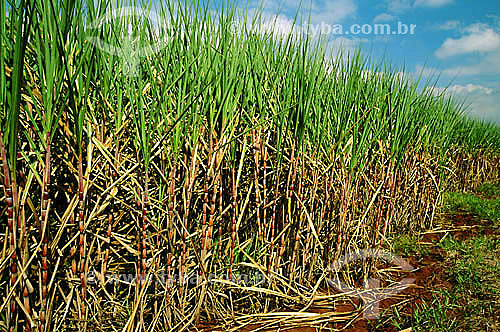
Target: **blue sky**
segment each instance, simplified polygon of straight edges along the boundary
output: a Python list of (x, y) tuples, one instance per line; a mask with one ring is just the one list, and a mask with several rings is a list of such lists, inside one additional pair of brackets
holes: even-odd
[[(302, 4), (300, 13), (311, 13), (311, 24), (319, 28), (322, 23), (332, 26), (339, 24), (344, 32), (355, 24), (361, 25), (388, 24), (396, 30), (399, 22), (408, 25), (412, 24), (416, 25), (413, 35), (386, 35), (365, 34), (351, 35), (328, 34), (330, 48), (338, 48), (340, 44), (350, 50), (360, 47), (376, 61), (386, 59), (397, 68), (404, 68), (410, 75), (422, 73), (425, 78), (439, 76), (436, 93), (442, 92), (442, 88), (447, 87), (447, 91), (470, 104), (467, 111), (472, 116), (500, 123), (500, 0), (386, 0), (377, 2), (365, 0), (305, 0)], [(285, 0), (281, 2), (268, 1), (263, 3), (264, 14), (271, 18), (278, 12), (277, 28), (285, 30), (290, 29), (293, 18), (299, 9), (299, 1)], [(258, 7), (261, 1), (250, 0), (249, 7), (254, 9)], [(247, 4), (247, 0), (239, 0), (242, 7)], [(304, 28), (303, 18), (297, 23)]]

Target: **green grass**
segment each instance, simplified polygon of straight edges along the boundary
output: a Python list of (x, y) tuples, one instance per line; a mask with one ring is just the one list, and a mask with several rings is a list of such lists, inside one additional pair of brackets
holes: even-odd
[(494, 326), (498, 327), (498, 319), (496, 315), (499, 309), (498, 303), (500, 291), (500, 275), (499, 271), (500, 265), (500, 239), (483, 236), (463, 241), (458, 241), (452, 238), (447, 238), (441, 242), (440, 247), (445, 250), (449, 268), (447, 275), (454, 288), (435, 290), (431, 300), (416, 306), (412, 316), (401, 313), (397, 308), (393, 310), (389, 323), (399, 330), (412, 327), (414, 331), (435, 331), (439, 332), (458, 331), (493, 331)]
[[(500, 199), (483, 199), (471, 193), (448, 192), (450, 193), (445, 193), (444, 197), (443, 212), (454, 214), (458, 212), (472, 214), (478, 216), (482, 219), (486, 219), (496, 223), (500, 220)], [(489, 188), (490, 192), (493, 191), (492, 187), (485, 187)], [(500, 189), (498, 187), (494, 187), (495, 191)]]
[[(499, 271), (500, 263), (500, 238), (494, 237), (482, 236), (463, 241), (456, 241), (452, 239), (442, 242), (442, 247), (445, 248), (448, 255), (453, 257), (455, 261), (448, 273), (450, 279), (455, 287), (453, 291), (456, 297), (462, 299), (456, 302), (463, 306), (460, 310), (463, 311), (464, 317), (461, 324), (464, 328), (470, 328), (473, 330), (479, 330), (491, 328), (495, 315), (495, 311), (491, 304), (497, 302), (498, 304), (500, 285), (500, 275)], [(497, 304), (496, 308), (498, 311), (499, 307)]]
[(450, 278), (457, 287), (457, 291), (465, 295), (476, 296), (481, 294), (485, 291), (491, 290), (488, 285), (484, 283), (483, 277), (490, 274), (498, 270), (498, 263), (492, 267), (490, 259), (496, 248), (500, 247), (500, 239), (485, 236), (481, 236), (464, 241), (458, 241), (452, 238), (447, 238), (441, 242), (440, 246), (446, 251), (448, 256), (454, 260), (454, 266), (448, 273)]
[(395, 238), (392, 243), (392, 251), (397, 254), (403, 256), (407, 257), (416, 255), (423, 256), (429, 253), (429, 248), (426, 246), (419, 243), (421, 240), (420, 238), (414, 235), (404, 235)]
[(500, 196), (500, 183), (485, 183), (480, 185), (477, 189), (477, 193), (482, 195), (489, 199), (494, 198), (499, 198)]
[[(412, 327), (414, 331), (495, 331), (499, 328), (498, 318), (500, 294), (500, 238), (497, 234), (481, 235), (460, 241), (452, 236), (445, 237), (438, 245), (445, 253), (444, 265), (447, 269), (446, 276), (452, 285), (451, 289), (439, 289), (434, 291), (432, 300), (417, 306), (411, 317), (394, 309), (391, 314), (390, 323), (399, 330)], [(446, 193), (444, 211), (451, 213), (462, 213), (473, 214), (489, 221), (496, 222), (500, 219), (500, 199), (483, 199), (469, 193)], [(426, 253), (418, 243), (418, 237), (402, 236), (393, 241), (393, 248), (397, 253), (407, 256)], [(495, 196), (500, 192), (498, 185), (489, 184), (478, 187), (478, 192), (490, 197)]]

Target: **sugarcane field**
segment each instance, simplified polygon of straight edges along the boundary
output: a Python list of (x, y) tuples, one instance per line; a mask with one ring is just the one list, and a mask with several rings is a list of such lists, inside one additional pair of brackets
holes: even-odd
[[(315, 0), (301, 4), (313, 14), (295, 19), (287, 31), (279, 13), (271, 23), (263, 8), (230, 1), (118, 0), (0, 0), (0, 239), (0, 331), (126, 331), (500, 331), (500, 123), (468, 115), (468, 103), (438, 86), (439, 72), (431, 76), (394, 65), (390, 56), (382, 58), (358, 48), (331, 48), (322, 34), (306, 33), (304, 21), (313, 20)], [(435, 54), (444, 59), (447, 44), (458, 54), (459, 39), (448, 39)], [(493, 98), (498, 90), (469, 85), (468, 90)], [(500, 46), (500, 28), (487, 34), (499, 42)], [(432, 0), (415, 0), (414, 11)]]

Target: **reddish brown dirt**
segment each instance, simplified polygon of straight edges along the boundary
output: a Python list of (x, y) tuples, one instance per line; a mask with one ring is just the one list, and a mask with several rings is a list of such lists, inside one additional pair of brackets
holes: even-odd
[[(498, 234), (498, 230), (492, 228), (490, 224), (471, 215), (449, 215), (445, 218), (451, 223), (447, 228), (451, 231), (443, 232), (427, 233), (423, 235), (422, 242), (427, 244), (429, 251), (424, 257), (404, 257), (417, 271), (400, 275), (403, 277), (416, 279), (415, 284), (401, 292), (397, 298), (389, 298), (380, 302), (380, 312), (392, 306), (398, 306), (399, 315), (412, 315), (416, 307), (424, 302), (429, 302), (433, 297), (433, 291), (454, 288), (447, 275), (446, 254), (437, 244), (446, 236), (452, 236), (458, 240), (463, 240), (480, 235)], [(393, 326), (375, 329), (373, 323), (361, 318), (350, 324), (344, 331), (353, 332), (379, 331), (384, 332), (398, 332)], [(356, 297), (351, 300), (340, 303), (336, 302), (335, 308), (336, 312), (351, 312), (359, 308), (359, 301)], [(276, 331), (305, 332), (320, 331), (320, 329), (312, 327), (288, 328), (284, 326), (279, 329), (268, 329), (259, 331)], [(249, 332), (261, 328), (263, 325), (249, 325), (238, 331)], [(451, 311), (447, 313), (450, 319), (456, 318), (460, 319), (463, 315), (460, 311)], [(199, 326), (201, 331), (211, 331), (215, 330), (222, 331), (221, 329), (214, 329), (214, 325)], [(332, 323), (327, 327), (337, 329), (346, 328), (345, 324)], [(316, 309), (312, 307), (309, 312), (326, 312), (326, 309)]]

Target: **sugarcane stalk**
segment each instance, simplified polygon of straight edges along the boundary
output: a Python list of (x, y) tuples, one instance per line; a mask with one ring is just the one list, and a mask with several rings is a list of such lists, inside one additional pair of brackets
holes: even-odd
[(49, 193), (48, 192), (50, 184), (50, 146), (48, 138), (47, 143), (46, 157), (42, 187), (42, 213), (41, 211), (42, 227), (41, 232), (42, 236), (41, 240), (42, 244), (42, 252), (41, 259), (42, 263), (41, 278), (41, 302), (39, 318), (40, 316), (40, 325), (39, 327), (41, 332), (45, 331), (46, 327), (46, 320), (47, 298), (48, 292), (47, 288), (48, 274), (48, 234), (49, 228), (48, 217), (49, 213), (48, 208)]
[(278, 190), (280, 178), (279, 174), (279, 170), (277, 170), (276, 178), (276, 182), (275, 186), (273, 204), (271, 226), (271, 231), (270, 244), (268, 262), (267, 271), (269, 275), (271, 273), (270, 272), (272, 268), (272, 264), (274, 253), (274, 245), (276, 229), (276, 212), (278, 197)]
[[(311, 198), (310, 202), (311, 206), (311, 210), (312, 212), (316, 211), (315, 205), (316, 201), (316, 199), (315, 201), (318, 183), (318, 173), (317, 169), (314, 169), (313, 174), (313, 188), (311, 192)], [(310, 253), (310, 249), (312, 241), (312, 230), (310, 229), (310, 225), (308, 225), (308, 227), (309, 231), (306, 239), (305, 248), (305, 254), (304, 252), (305, 261), (310, 263), (314, 265), (314, 261), (313, 263), (309, 258), (308, 255), (314, 256), (314, 253)], [(309, 276), (307, 277), (311, 277), (312, 270), (310, 267), (309, 272)], [(304, 265), (304, 271), (306, 270)]]
[(211, 200), (209, 219), (208, 223), (207, 238), (206, 247), (207, 253), (210, 252), (212, 244), (213, 229), (214, 223), (215, 214), (217, 198), (217, 191), (219, 184), (221, 178), (219, 173), (215, 178), (215, 180), (213, 188), (213, 192)]
[(142, 195), (143, 196), (142, 203), (143, 206), (142, 211), (142, 232), (141, 245), (142, 243), (141, 252), (141, 262), (142, 266), (141, 271), (142, 272), (141, 277), (141, 287), (144, 287), (146, 280), (146, 272), (147, 268), (146, 264), (147, 254), (147, 242), (146, 244), (147, 236), (147, 222), (148, 200), (148, 183), (149, 181), (148, 172), (146, 169), (144, 179), (144, 189)]
[[(287, 205), (286, 209), (283, 213), (283, 230), (285, 230), (291, 220), (292, 214), (291, 207), (292, 209), (292, 199), (293, 191), (295, 183), (295, 147), (296, 146), (292, 145), (292, 150), (290, 158), (290, 167), (288, 171), (287, 189), (286, 196)], [(285, 252), (285, 233), (282, 233), (280, 241), (280, 246), (278, 254), (278, 261), (276, 266), (276, 270), (279, 271), (281, 266), (281, 262), (283, 259), (283, 255)]]
[(263, 187), (263, 191), (262, 212), (262, 222), (264, 230), (264, 237), (267, 241), (268, 236), (268, 232), (265, 231), (268, 229), (267, 220), (266, 209), (267, 203), (267, 190), (266, 186), (267, 172), (267, 148), (263, 138), (260, 138), (260, 145), (262, 150), (261, 153), (263, 157), (263, 181), (262, 179)]
[[(375, 226), (374, 232), (375, 231), (374, 241), (374, 245), (377, 243), (379, 234), (379, 230), (381, 222), (383, 212), (385, 208), (386, 200), (385, 195), (381, 195), (379, 200), (380, 202), (378, 205), (377, 210), (377, 214)], [(385, 170), (381, 170), (379, 174), (381, 174), (383, 183), (382, 186), (384, 186), (384, 191), (386, 186), (386, 181)]]
[(175, 199), (175, 184), (177, 168), (177, 151), (174, 156), (174, 158), (170, 174), (170, 180), (168, 194), (168, 207), (169, 211), (168, 215), (169, 217), (167, 222), (168, 240), (168, 245), (169, 251), (167, 255), (167, 287), (168, 297), (167, 302), (170, 306), (171, 289), (172, 285), (172, 263), (174, 247), (173, 243), (174, 239), (173, 223), (174, 221)]
[(384, 224), (382, 232), (382, 235), (379, 244), (380, 248), (383, 244), (388, 226), (389, 220), (391, 216), (392, 206), (392, 202), (394, 194), (395, 185), (396, 179), (395, 175), (396, 176), (392, 161), (391, 159), (390, 169), (389, 167), (390, 185), (390, 195), (388, 199), (387, 207), (385, 215)]
[(198, 144), (196, 144), (193, 155), (191, 157), (191, 164), (187, 175), (186, 198), (185, 213), (183, 219), (183, 232), (182, 255), (180, 272), (181, 292), (181, 311), (184, 312), (184, 289), (186, 270), (187, 248), (188, 224), (191, 203), (192, 193), (195, 177), (196, 179), (197, 169), (198, 169), (197, 156)]
[(22, 286), (23, 292), (23, 302), (26, 319), (25, 320), (25, 332), (31, 332), (31, 311), (30, 300), (29, 295), (33, 292), (33, 288), (30, 283), (28, 277), (28, 269), (27, 265), (29, 257), (28, 236), (26, 224), (25, 213), (25, 209), (24, 200), (21, 200), (20, 211), (19, 215), (21, 226), (21, 241), (20, 245), (21, 251), (21, 261), (25, 270), (23, 277), (23, 282)]
[[(205, 176), (204, 199), (203, 209), (202, 226), (202, 246), (201, 259), (203, 263), (206, 257), (207, 245), (207, 222), (209, 218), (207, 215), (208, 211), (209, 195), (209, 183), (212, 176), (213, 154), (213, 132), (214, 131), (210, 130), (209, 139), (209, 143), (208, 160), (206, 172)], [(202, 270), (202, 276), (204, 273)]]
[[(252, 129), (252, 140), (254, 148), (254, 160), (255, 164), (254, 173), (255, 191), (256, 201), (256, 215), (258, 230), (258, 239), (263, 243), (264, 243), (261, 220), (260, 205), (260, 200), (259, 177), (259, 170), (260, 162), (259, 158), (260, 148), (258, 139), (255, 133), (255, 129)], [(260, 138), (260, 133), (258, 135)]]
[(209, 175), (208, 174), (205, 176), (204, 185), (204, 197), (203, 206), (202, 227), (202, 242), (201, 247), (202, 251), (201, 254), (202, 260), (203, 260), (205, 256), (206, 244), (206, 239), (207, 225), (206, 225), (208, 209), (208, 200), (209, 190), (208, 179)]
[(222, 215), (223, 215), (223, 191), (222, 178), (219, 174), (220, 179), (219, 182), (219, 215), (218, 236), (218, 240), (219, 238), (218, 247), (218, 259), (221, 259), (222, 255), (222, 241), (224, 222)]
[[(289, 169), (287, 183), (287, 190), (286, 194), (287, 202), (287, 210), (283, 214), (283, 230), (285, 230), (291, 217), (291, 202), (294, 188), (294, 184), (296, 173), (295, 166), (294, 168), (295, 160), (295, 155), (294, 157), (295, 148), (293, 144), (292, 147), (290, 160), (291, 166)], [(277, 271), (279, 271), (281, 263), (285, 249), (285, 232), (281, 235), (279, 252), (277, 266)]]
[[(102, 274), (104, 282), (103, 287), (107, 279), (106, 276), (109, 258), (109, 255), (111, 244), (112, 227), (114, 223), (115, 203), (115, 197), (117, 193), (117, 189), (112, 192), (108, 218), (107, 222), (106, 237), (106, 242), (104, 259), (103, 261)], [(112, 167), (111, 172), (111, 180), (112, 184), (116, 179), (117, 175), (119, 152), (118, 144), (119, 140), (117, 138), (115, 141), (114, 163), (114, 167)]]
[(231, 248), (230, 263), (229, 280), (233, 281), (233, 267), (235, 251), (236, 232), (237, 204), (237, 192), (235, 174), (234, 168), (233, 167), (231, 177), (232, 191), (232, 224), (231, 231), (232, 229), (231, 238)]
[[(10, 289), (7, 289), (8, 293), (14, 287), (17, 279), (17, 272), (16, 237), (17, 233), (16, 216), (16, 209), (15, 184), (14, 180), (11, 183), (10, 173), (7, 161), (2, 135), (0, 133), (0, 146), (4, 175), (5, 200), (7, 207), (7, 215), (10, 261), (9, 277), (10, 281)], [(8, 318), (9, 328), (10, 331), (17, 331), (17, 321), (15, 296), (12, 296), (10, 300), (9, 309), (10, 309)]]
[(296, 211), (298, 211), (297, 216), (295, 238), (294, 243), (293, 256), (291, 264), (291, 279), (294, 280), (295, 273), (296, 268), (299, 263), (300, 259), (299, 252), (300, 234), (301, 226), (301, 221), (302, 221), (300, 209), (300, 203), (303, 197), (303, 190), (305, 174), (304, 153), (302, 150), (301, 157), (301, 177), (299, 181), (298, 191), (298, 195), (299, 199), (297, 202), (297, 207)]
[[(19, 289), (22, 290), (22, 306), (24, 307), (25, 319), (25, 331), (31, 331), (31, 309), (29, 295), (33, 292), (33, 288), (27, 277), (28, 273), (28, 268), (27, 264), (29, 257), (28, 237), (25, 216), (26, 178), (22, 168), (19, 168), (19, 176), (20, 180), (19, 184), (19, 209), (17, 213), (18, 219), (19, 246), (18, 246), (20, 255), (21, 269), (25, 271), (22, 276), (19, 276), (21, 279), (19, 283)], [(22, 158), (21, 152), (18, 152), (18, 159)], [(20, 199), (21, 193), (24, 195), (23, 199)]]
[(79, 193), (78, 212), (79, 238), (79, 246), (80, 258), (79, 271), (80, 279), (81, 317), (82, 327), (85, 331), (86, 322), (85, 324), (86, 318), (85, 319), (86, 311), (86, 295), (87, 281), (85, 268), (86, 260), (86, 253), (85, 246), (86, 238), (84, 226), (84, 199), (83, 176), (83, 166), (82, 155), (81, 150), (79, 154), (78, 169), (78, 177), (79, 181), (78, 186)]

